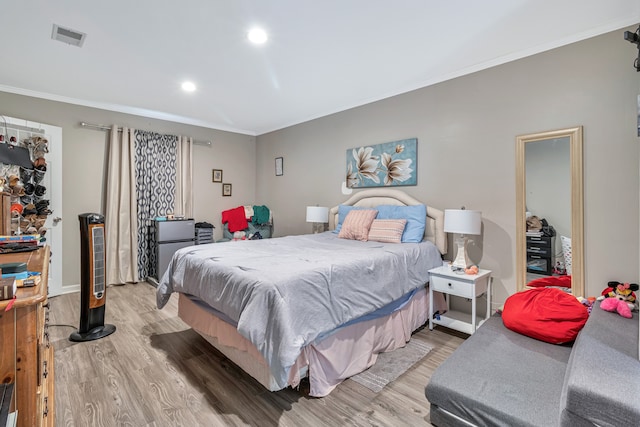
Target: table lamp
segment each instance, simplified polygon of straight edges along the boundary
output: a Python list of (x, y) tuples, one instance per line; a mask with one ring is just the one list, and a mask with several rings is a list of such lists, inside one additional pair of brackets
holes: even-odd
[(481, 235), (481, 212), (462, 208), (457, 210), (449, 209), (445, 209), (444, 227), (444, 231), (450, 233), (457, 233), (461, 235), (455, 241), (457, 248), (457, 254), (455, 259), (452, 264), (452, 269), (456, 270), (465, 269), (472, 265), (468, 257), (467, 250), (468, 239), (466, 235)]
[(312, 230), (313, 234), (326, 231), (327, 225), (328, 223), (329, 207), (309, 206), (306, 209), (306, 222), (310, 222), (314, 224), (312, 226)]

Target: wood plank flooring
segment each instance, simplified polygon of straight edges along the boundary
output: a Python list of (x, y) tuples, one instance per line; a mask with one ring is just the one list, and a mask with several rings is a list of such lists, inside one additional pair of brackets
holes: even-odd
[(55, 351), (56, 426), (67, 426), (337, 426), (429, 426), (429, 405), (424, 395), (424, 388), (434, 369), (459, 346), (466, 336), (437, 328), (430, 332), (426, 327), (413, 334), (415, 338), (435, 347), (424, 359), (377, 394), (351, 380), (341, 383), (329, 396), (322, 398), (307, 397), (304, 386), (299, 390), (288, 389), (270, 393), (211, 346), (177, 317), (177, 295), (173, 295), (167, 306), (161, 310), (156, 309), (155, 288), (145, 282), (108, 288), (105, 323), (117, 325), (117, 332), (103, 339), (82, 343), (72, 343), (67, 339), (79, 324), (80, 293), (50, 298), (50, 329)]

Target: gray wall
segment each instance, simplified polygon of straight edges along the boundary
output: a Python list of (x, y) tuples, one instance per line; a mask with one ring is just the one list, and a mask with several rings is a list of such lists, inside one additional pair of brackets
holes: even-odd
[[(123, 126), (166, 133), (191, 136), (197, 140), (209, 140), (213, 142), (212, 147), (194, 146), (193, 158), (194, 162), (194, 218), (198, 221), (208, 221), (216, 226), (216, 239), (222, 236), (220, 221), (222, 211), (240, 205), (254, 203), (256, 178), (255, 169), (255, 137), (169, 122), (12, 94), (0, 92), (0, 114), (62, 127), (63, 137), (63, 169), (62, 212), (54, 215), (63, 217), (63, 254), (52, 254), (63, 258), (63, 286), (80, 284), (80, 240), (78, 214), (85, 212), (104, 212), (105, 158), (109, 133), (80, 127), (79, 122), (110, 125), (114, 123)], [(232, 197), (222, 197), (221, 183), (212, 183), (212, 172), (214, 168), (223, 170), (224, 183), (232, 183)]]
[[(483, 211), (483, 235), (470, 250), (472, 261), (493, 270), (495, 306), (515, 291), (515, 135), (584, 125), (586, 284), (589, 295), (598, 295), (609, 280), (638, 281), (639, 237), (639, 186), (638, 139), (636, 135), (637, 96), (640, 91), (640, 76), (632, 67), (636, 48), (623, 40), (622, 30), (484, 71), (264, 135), (253, 137), (0, 92), (0, 114), (63, 127), (63, 285), (79, 283), (79, 232), (77, 214), (90, 211), (102, 211), (107, 133), (79, 127), (81, 121), (104, 124), (114, 123), (146, 130), (188, 135), (200, 140), (213, 140), (213, 148), (194, 147), (194, 192), (196, 220), (216, 224), (216, 237), (220, 237), (220, 211), (243, 204), (267, 204), (274, 212), (276, 235), (301, 234), (312, 230), (305, 220), (306, 205), (334, 206), (347, 198), (339, 190), (344, 177), (346, 149), (412, 137), (418, 137), (418, 185), (401, 189), (439, 209), (465, 207)], [(233, 197), (222, 197), (220, 185), (211, 183), (212, 168), (224, 169), (224, 181), (233, 183)], [(274, 176), (274, 157), (284, 157), (284, 176)]]
[[(609, 280), (638, 281), (639, 237), (639, 140), (636, 134), (637, 98), (640, 91), (640, 76), (632, 66), (637, 50), (622, 38), (623, 30), (611, 33), (449, 81), (260, 136), (257, 143), (257, 194), (277, 211), (276, 235), (301, 234), (309, 231), (304, 212), (307, 205), (334, 206), (347, 198), (339, 190), (345, 174), (346, 149), (413, 137), (418, 137), (418, 185), (401, 188), (411, 195), (439, 209), (465, 207), (483, 212), (483, 235), (470, 251), (471, 260), (494, 272), (494, 307), (516, 290), (515, 267), (515, 139), (517, 135), (584, 125), (585, 248), (586, 286), (588, 295), (598, 295)], [(274, 177), (273, 162), (278, 155), (284, 157), (284, 176)]]

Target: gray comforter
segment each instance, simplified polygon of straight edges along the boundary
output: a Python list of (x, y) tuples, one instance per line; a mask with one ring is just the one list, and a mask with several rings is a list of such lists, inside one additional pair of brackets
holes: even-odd
[(208, 244), (180, 249), (174, 256), (157, 289), (157, 306), (162, 309), (173, 291), (196, 296), (237, 323), (238, 332), (252, 342), (265, 358), (278, 385), (282, 388), (287, 386), (288, 372), (303, 348), (321, 334), (377, 309), (424, 285), (428, 280), (428, 270), (441, 264), (441, 255), (431, 242), (390, 244), (339, 239), (336, 234), (326, 232), (321, 234), (293, 236), (271, 239)]

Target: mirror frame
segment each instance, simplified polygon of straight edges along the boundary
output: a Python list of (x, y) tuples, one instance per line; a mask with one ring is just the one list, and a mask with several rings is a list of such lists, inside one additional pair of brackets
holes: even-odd
[(571, 185), (572, 277), (572, 294), (576, 296), (584, 296), (584, 228), (583, 189), (583, 127), (578, 127), (516, 136), (516, 257), (517, 291), (526, 290), (526, 186), (525, 149), (527, 144), (538, 142), (550, 139), (569, 138), (570, 149)]

